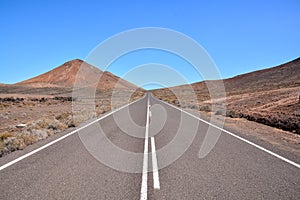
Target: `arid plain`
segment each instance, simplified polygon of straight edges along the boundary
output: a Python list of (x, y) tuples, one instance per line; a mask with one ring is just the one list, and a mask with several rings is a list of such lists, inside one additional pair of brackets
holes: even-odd
[[(0, 84), (0, 157), (16, 150), (20, 150), (33, 143), (46, 138), (56, 133), (78, 125), (86, 120), (102, 115), (113, 109), (129, 103), (143, 96), (146, 91), (108, 72), (104, 72), (76, 58), (44, 74), (16, 84)], [(237, 76), (229, 79), (196, 83), (150, 91), (156, 97), (201, 117), (209, 121), (212, 115), (220, 119), (225, 116), (225, 128), (235, 132), (242, 132), (247, 137), (253, 137), (300, 156), (300, 104), (298, 94), (300, 90), (300, 58), (287, 63), (271, 68)], [(227, 99), (212, 99), (217, 106), (226, 106), (226, 110), (212, 110), (212, 100), (206, 84), (220, 83), (224, 84)], [(81, 101), (83, 109), (74, 116), (74, 106)], [(92, 88), (87, 98), (79, 95), (81, 90), (84, 94), (88, 89)], [(176, 93), (182, 97), (179, 102)], [(191, 98), (195, 95), (196, 99)], [(85, 110), (86, 105), (89, 109)]]

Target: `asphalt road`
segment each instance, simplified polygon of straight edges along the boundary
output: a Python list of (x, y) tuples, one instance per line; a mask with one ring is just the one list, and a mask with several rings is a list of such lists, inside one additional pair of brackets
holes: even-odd
[[(143, 198), (152, 199), (300, 199), (300, 172), (299, 168), (224, 132), (221, 135), (213, 150), (204, 158), (199, 158), (199, 150), (203, 141), (209, 125), (173, 107), (154, 98), (148, 94), (144, 98), (93, 123), (61, 140), (5, 168), (0, 170), (0, 199), (139, 199)], [(1, 166), (68, 133), (61, 133), (54, 137), (31, 146), (24, 150), (6, 156), (0, 159)], [(182, 120), (187, 127), (182, 128)], [(145, 151), (149, 153), (145, 160)], [(142, 189), (142, 184), (146, 184), (146, 188)], [(158, 171), (154, 165), (157, 161)], [(185, 146), (189, 147), (182, 153)], [(144, 138), (148, 133), (149, 139)], [(148, 148), (144, 148), (147, 141)], [(169, 165), (168, 160), (173, 160)], [(172, 146), (169, 150), (164, 149)], [(155, 154), (152, 147), (156, 149)]]

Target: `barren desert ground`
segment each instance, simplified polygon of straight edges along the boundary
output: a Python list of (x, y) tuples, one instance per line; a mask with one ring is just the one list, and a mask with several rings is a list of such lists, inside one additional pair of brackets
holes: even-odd
[[(108, 72), (103, 72), (77, 59), (65, 63), (51, 71), (28, 80), (12, 85), (0, 84), (0, 157), (12, 151), (23, 149), (33, 143), (46, 138), (56, 133), (78, 125), (87, 120), (101, 115), (111, 110), (140, 98), (145, 94), (144, 90)], [(300, 87), (300, 58), (288, 63), (275, 67), (242, 75), (228, 79), (222, 80), (226, 90), (226, 98), (211, 98), (205, 83), (214, 84), (214, 81), (202, 82), (170, 88), (159, 89), (151, 91), (155, 97), (172, 104), (209, 121), (211, 116), (215, 116), (217, 120), (212, 123), (219, 124), (225, 116), (225, 128), (243, 134), (247, 137), (252, 137), (300, 156), (300, 105), (298, 94)], [(79, 77), (80, 81), (91, 85), (84, 75), (95, 77), (101, 76), (99, 83), (96, 87), (95, 97), (85, 98), (78, 97), (74, 99), (73, 85), (81, 65), (84, 74)], [(74, 107), (81, 102), (83, 106), (79, 113), (74, 112)], [(212, 110), (212, 99), (217, 108)], [(224, 104), (227, 111), (221, 109)], [(218, 92), (218, 87), (213, 89)], [(85, 110), (88, 104), (89, 109)], [(195, 95), (196, 99), (191, 98)]]

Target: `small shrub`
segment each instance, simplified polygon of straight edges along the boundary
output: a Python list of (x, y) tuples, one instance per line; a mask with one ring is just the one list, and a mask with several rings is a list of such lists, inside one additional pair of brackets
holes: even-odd
[[(4, 150), (5, 145), (3, 141), (0, 140), (0, 152), (3, 148)], [(1, 151), (0, 153), (0, 158), (1, 156)]]
[[(63, 130), (67, 128), (67, 127), (71, 127), (75, 127), (75, 122), (74, 124), (73, 118), (71, 113), (64, 113), (55, 117), (57, 121), (58, 120), (60, 123), (60, 127), (58, 127), (58, 129)], [(62, 127), (64, 126), (68, 126), (66, 127)]]
[(198, 109), (201, 111), (207, 112), (211, 112), (211, 108), (208, 106), (202, 106)]
[(25, 148), (26, 146), (23, 139), (15, 137), (11, 137), (9, 138), (8, 138), (4, 140), (4, 144), (6, 148), (8, 151), (9, 152), (15, 151), (16, 150)]
[(54, 125), (52, 124), (48, 126), (48, 129), (57, 130), (57, 127)]
[(45, 129), (49, 127), (50, 125), (47, 120), (42, 119), (42, 120), (37, 121), (35, 128), (36, 126), (36, 128)]
[(193, 109), (197, 109), (198, 108), (197, 105), (193, 105), (189, 108)]
[(13, 136), (13, 134), (12, 133), (4, 132), (5, 133), (1, 133), (0, 136), (0, 140), (2, 140), (3, 142), (3, 140)]
[(236, 113), (233, 111), (231, 110), (226, 112), (226, 117), (235, 118), (237, 117)]
[(179, 101), (176, 99), (174, 100), (172, 100), (172, 104), (177, 105), (179, 105)]
[(30, 145), (37, 141), (38, 140), (34, 135), (28, 134), (22, 134), (20, 137), (22, 138), (25, 145), (26, 146)]

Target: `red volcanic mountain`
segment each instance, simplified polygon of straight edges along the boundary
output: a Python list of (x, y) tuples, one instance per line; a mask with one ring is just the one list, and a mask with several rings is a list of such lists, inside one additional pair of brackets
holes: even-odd
[(18, 86), (23, 86), (37, 88), (70, 88), (74, 86), (74, 84), (84, 87), (97, 85), (97, 90), (111, 90), (115, 88), (124, 89), (134, 89), (138, 88), (138, 87), (116, 76), (111, 73), (106, 71), (104, 72), (93, 66), (79, 59), (75, 59), (67, 62), (56, 68), (52, 70), (36, 77), (14, 84)]

